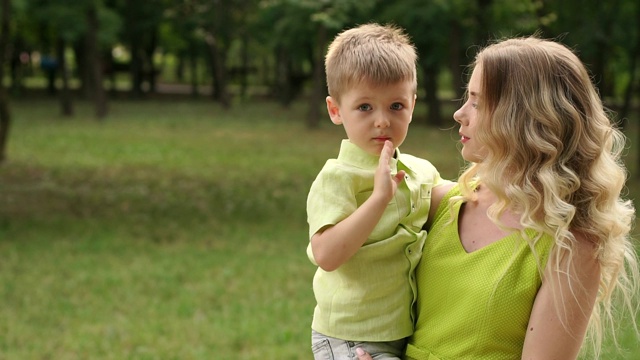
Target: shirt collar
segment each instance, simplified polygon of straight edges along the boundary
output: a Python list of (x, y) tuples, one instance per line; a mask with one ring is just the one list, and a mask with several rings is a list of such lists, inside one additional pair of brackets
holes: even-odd
[[(373, 169), (377, 168), (379, 161), (379, 156), (371, 155), (347, 139), (343, 139), (341, 144), (340, 151), (338, 155), (338, 160), (346, 164), (364, 169)], [(392, 171), (397, 169), (398, 158), (400, 157), (400, 151), (396, 147), (394, 158), (392, 158), (390, 164)]]

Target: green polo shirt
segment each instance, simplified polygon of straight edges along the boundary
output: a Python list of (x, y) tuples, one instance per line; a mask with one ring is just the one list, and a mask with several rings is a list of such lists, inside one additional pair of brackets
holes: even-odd
[[(433, 165), (426, 160), (400, 153), (396, 148), (395, 158), (391, 160), (392, 174), (403, 169), (406, 173), (405, 180), (400, 184), (393, 199), (389, 203), (381, 219), (362, 248), (350, 259), (335, 271), (327, 272), (318, 267), (313, 282), (314, 293), (317, 301), (312, 326), (314, 330), (328, 336), (355, 341), (389, 341), (403, 338), (412, 334), (414, 315), (411, 310), (416, 300), (416, 289), (414, 271), (420, 259), (426, 235), (422, 227), (428, 217), (432, 187), (444, 182)], [(350, 215), (371, 195), (374, 183), (374, 175), (380, 158), (369, 154), (347, 140), (343, 140), (338, 157), (327, 162), (313, 183), (308, 196), (307, 211), (310, 237), (323, 227), (336, 224)], [(315, 264), (310, 244), (307, 249), (308, 258)]]

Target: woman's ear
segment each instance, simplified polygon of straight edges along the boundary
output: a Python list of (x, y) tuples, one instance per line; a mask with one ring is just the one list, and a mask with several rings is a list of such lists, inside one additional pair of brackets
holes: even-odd
[(334, 124), (338, 125), (342, 124), (342, 121), (340, 113), (340, 107), (337, 101), (330, 96), (326, 97), (327, 110), (331, 120)]

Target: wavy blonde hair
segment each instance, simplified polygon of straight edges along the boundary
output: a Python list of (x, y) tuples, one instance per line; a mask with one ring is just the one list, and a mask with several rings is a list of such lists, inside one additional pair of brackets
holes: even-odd
[[(555, 241), (548, 266), (553, 266), (558, 273), (568, 274), (568, 268), (561, 268), (561, 258), (570, 266), (576, 242), (573, 232), (580, 233), (594, 242), (601, 273), (599, 293), (590, 321), (588, 332), (595, 357), (599, 356), (604, 331), (614, 329), (617, 304), (629, 310), (636, 330), (635, 317), (638, 309), (633, 297), (638, 294), (638, 258), (629, 234), (636, 214), (632, 202), (620, 197), (626, 181), (626, 170), (620, 158), (626, 138), (612, 123), (584, 65), (570, 49), (554, 41), (540, 39), (534, 36), (504, 40), (491, 45), (479, 52), (472, 66), (481, 65), (483, 74), (480, 83), (482, 98), (478, 111), (476, 138), (486, 148), (486, 155), (481, 163), (470, 164), (459, 178), (463, 199), (473, 199), (473, 184), (477, 182), (493, 191), (499, 199), (489, 210), (489, 217), (500, 226), (499, 216), (509, 209), (521, 214), (520, 225), (551, 236)], [(536, 239), (529, 239), (531, 247)], [(561, 308), (556, 298), (558, 312)]]
[(327, 84), (329, 95), (339, 101), (342, 94), (350, 88), (363, 82), (367, 82), (374, 85), (386, 85), (402, 81), (412, 81), (415, 93), (417, 86), (416, 65), (417, 55), (415, 48), (407, 34), (401, 28), (391, 25), (384, 25), (369, 23), (344, 31), (337, 35), (330, 45), (325, 58), (325, 67)]

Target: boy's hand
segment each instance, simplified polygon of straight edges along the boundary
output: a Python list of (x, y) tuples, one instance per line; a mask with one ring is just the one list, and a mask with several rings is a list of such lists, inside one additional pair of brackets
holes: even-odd
[(358, 355), (358, 360), (372, 360), (372, 357), (365, 351), (361, 348), (357, 348), (356, 351), (357, 357)]
[(375, 174), (374, 181), (374, 188), (373, 193), (383, 197), (387, 202), (392, 199), (397, 189), (398, 184), (402, 182), (406, 173), (401, 170), (394, 175), (391, 174), (390, 162), (395, 150), (393, 144), (388, 139), (385, 143), (380, 155), (378, 167)]
[(394, 195), (398, 185), (403, 179), (405, 175), (405, 171), (400, 171), (395, 175), (391, 176), (390, 162), (394, 152), (394, 147), (390, 141), (386, 141), (380, 155), (379, 163), (374, 175), (374, 187), (372, 195), (357, 208), (353, 213), (333, 226), (329, 226), (319, 231), (311, 237), (311, 244), (314, 260), (325, 271), (333, 271), (351, 258), (364, 244), (384, 214), (386, 208)]

